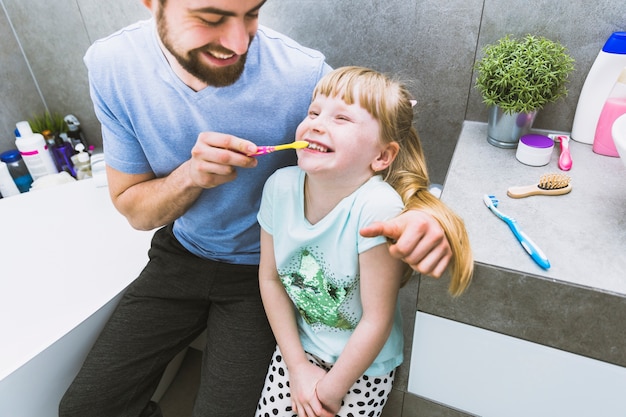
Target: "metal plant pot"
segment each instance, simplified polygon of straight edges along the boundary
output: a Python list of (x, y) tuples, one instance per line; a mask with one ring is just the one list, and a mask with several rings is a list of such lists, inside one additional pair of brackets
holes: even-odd
[(529, 133), (537, 113), (537, 110), (530, 113), (520, 113), (506, 114), (497, 106), (492, 106), (489, 108), (488, 129), (488, 142), (495, 146), (503, 148), (516, 148), (520, 137)]

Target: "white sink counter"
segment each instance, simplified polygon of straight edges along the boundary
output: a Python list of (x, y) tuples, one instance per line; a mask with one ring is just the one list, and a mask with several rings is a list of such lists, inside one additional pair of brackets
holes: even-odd
[[(97, 188), (92, 180), (83, 180), (0, 200), (0, 332), (2, 339), (0, 346), (0, 416), (56, 416), (56, 403), (73, 377), (116, 302), (116, 298), (139, 273), (147, 261), (147, 252), (153, 232), (143, 232), (132, 229), (124, 218), (113, 207), (106, 187)], [(52, 386), (57, 390), (53, 393), (47, 392)]]
[[(464, 122), (462, 135), (458, 141), (442, 195), (442, 200), (463, 217), (465, 221), (476, 262), (483, 264), (590, 288), (603, 292), (626, 295), (626, 169), (620, 159), (594, 154), (590, 145), (569, 141), (574, 166), (567, 173), (558, 169), (557, 162), (560, 146), (556, 143), (550, 164), (540, 167), (526, 166), (515, 158), (516, 150), (495, 147), (486, 142), (487, 127), (486, 123)], [(482, 199), (484, 194), (494, 194), (500, 201), (498, 210), (516, 219), (522, 230), (545, 252), (551, 263), (550, 270), (544, 270), (535, 263), (520, 245), (506, 224), (487, 209)], [(506, 195), (508, 187), (536, 184), (545, 173), (565, 173), (571, 177), (572, 190), (569, 194), (558, 196), (532, 196), (520, 199), (512, 199)]]

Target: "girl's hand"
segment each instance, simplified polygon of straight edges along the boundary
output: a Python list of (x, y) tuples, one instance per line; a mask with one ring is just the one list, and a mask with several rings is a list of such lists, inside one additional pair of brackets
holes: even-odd
[(334, 417), (339, 411), (341, 407), (343, 397), (346, 395), (332, 389), (329, 384), (325, 384), (324, 378), (317, 382), (315, 394), (318, 400), (323, 406), (323, 413), (318, 416), (323, 417)]
[(334, 414), (329, 414), (325, 413), (322, 405), (318, 399), (315, 391), (318, 381), (323, 378), (326, 374), (325, 370), (307, 361), (307, 362), (289, 370), (291, 395), (293, 412), (300, 417), (334, 417)]

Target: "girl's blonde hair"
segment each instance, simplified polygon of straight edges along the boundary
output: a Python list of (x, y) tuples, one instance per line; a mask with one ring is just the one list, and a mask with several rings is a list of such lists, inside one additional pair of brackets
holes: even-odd
[(453, 252), (451, 279), (448, 291), (455, 296), (460, 295), (469, 285), (473, 272), (474, 263), (468, 236), (462, 219), (451, 210), (428, 190), (429, 180), (425, 159), (419, 137), (413, 123), (413, 107), (412, 98), (406, 86), (374, 70), (361, 67), (350, 66), (336, 69), (322, 78), (313, 92), (313, 97), (321, 94), (328, 97), (339, 97), (348, 104), (357, 104), (370, 113), (380, 124), (380, 139), (383, 144), (394, 142), (399, 143), (399, 152), (392, 164), (382, 173), (386, 181), (393, 186), (403, 199), (405, 210), (418, 209), (433, 216), (442, 227)]

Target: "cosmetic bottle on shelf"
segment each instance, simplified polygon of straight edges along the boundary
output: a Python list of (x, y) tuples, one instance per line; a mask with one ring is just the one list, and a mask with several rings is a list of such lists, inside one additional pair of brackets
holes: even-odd
[(9, 172), (7, 165), (5, 162), (0, 161), (0, 193), (2, 196), (2, 198), (8, 198), (8, 197), (20, 194), (20, 192), (12, 177)]
[(619, 157), (612, 135), (612, 126), (617, 118), (626, 113), (626, 66), (621, 72), (614, 85), (601, 111), (597, 125), (592, 149), (595, 153), (608, 156)]
[(69, 114), (64, 117), (64, 120), (68, 128), (67, 137), (71, 144), (72, 148), (76, 149), (76, 147), (80, 142), (84, 147), (86, 149), (88, 149), (88, 146), (80, 125), (80, 123), (77, 117), (71, 114)]
[(33, 180), (21, 156), (19, 151), (15, 149), (3, 152), (0, 156), (0, 161), (6, 164), (9, 173), (18, 189), (22, 193), (27, 192), (30, 190)]
[(85, 146), (80, 142), (76, 147), (77, 154), (72, 157), (76, 171), (76, 178), (79, 180), (87, 179), (92, 177), (90, 157), (89, 153), (85, 151)]
[(579, 97), (571, 131), (571, 139), (581, 143), (593, 144), (596, 129), (603, 106), (615, 82), (621, 71), (626, 65), (626, 32), (614, 32), (607, 40), (595, 60), (586, 78)]
[(18, 149), (26, 165), (31, 176), (35, 180), (46, 175), (58, 173), (55, 163), (43, 135), (37, 133), (33, 133), (28, 121), (21, 121), (16, 124), (19, 135), (15, 142)]
[(60, 135), (56, 135), (47, 130), (42, 133), (47, 142), (52, 152), (56, 166), (59, 172), (65, 171), (73, 177), (76, 177), (76, 172), (71, 158), (75, 153), (71, 144), (63, 140)]

